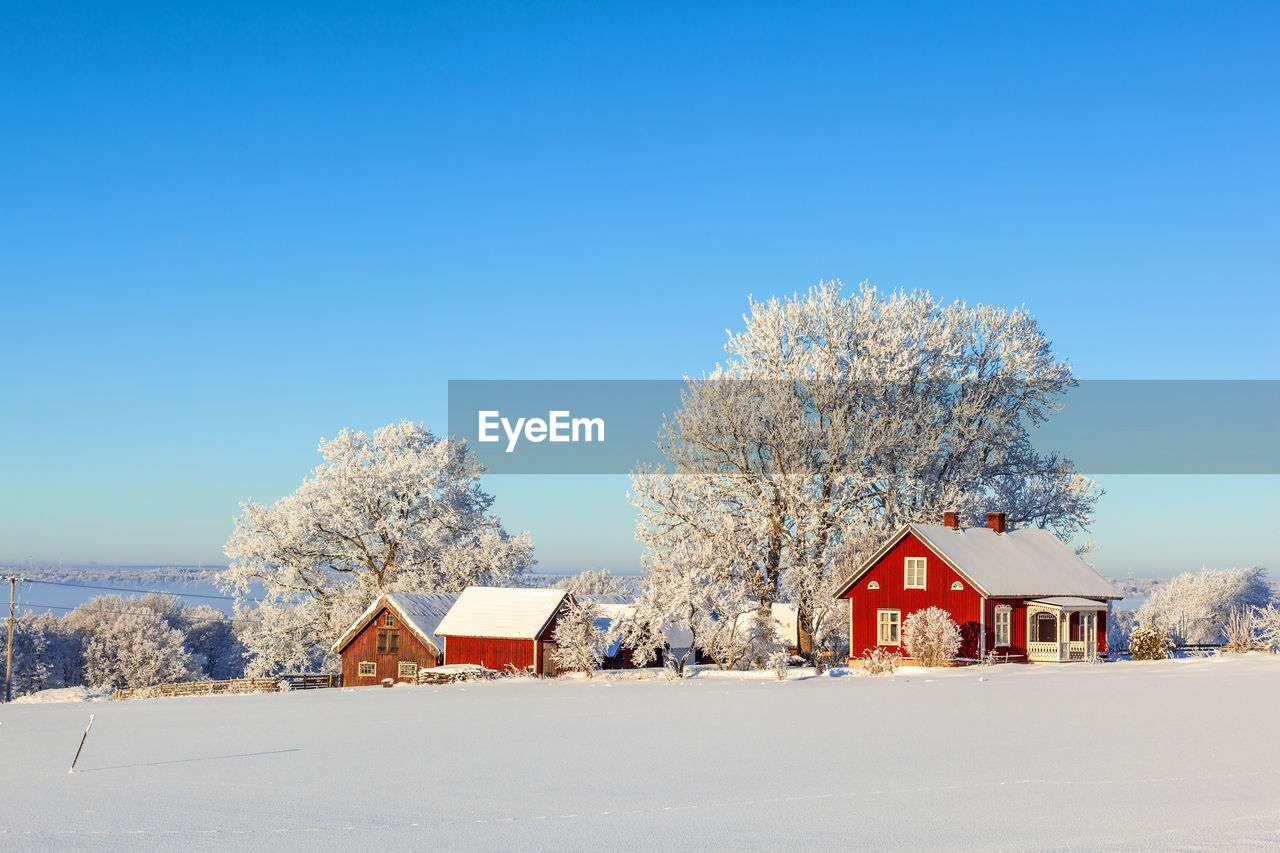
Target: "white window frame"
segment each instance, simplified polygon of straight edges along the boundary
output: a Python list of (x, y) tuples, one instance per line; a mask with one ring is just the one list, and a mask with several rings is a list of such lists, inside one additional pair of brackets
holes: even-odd
[[(901, 611), (896, 609), (879, 609), (877, 613), (877, 645), (891, 645), (896, 646), (901, 644)], [(885, 626), (892, 626), (894, 637), (888, 640), (884, 639), (884, 630)], [(891, 619), (885, 620), (886, 615), (892, 615)]]
[[(905, 557), (904, 562), (904, 589), (925, 589), (927, 577), (927, 557)], [(918, 573), (913, 579), (913, 572)]]
[[(376, 677), (376, 661), (360, 661), (358, 665), (358, 677)], [(371, 671), (365, 672), (366, 667)]]
[[(416, 678), (418, 671), (418, 665), (412, 661), (398, 661), (397, 677), (402, 678)], [(406, 672), (407, 667), (411, 671)]]
[(867, 588), (869, 590), (879, 590), (880, 586), (878, 582), (873, 580), (868, 583)]
[[(995, 647), (1007, 647), (1011, 645), (1011, 622), (1012, 608), (1008, 605), (996, 605), (994, 612), (994, 625), (993, 634)], [(1004, 637), (1001, 639), (1001, 629), (1002, 615), (1003, 617)]]

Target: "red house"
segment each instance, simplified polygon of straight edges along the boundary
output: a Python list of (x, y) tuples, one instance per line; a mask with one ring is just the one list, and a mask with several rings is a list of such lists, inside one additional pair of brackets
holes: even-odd
[(347, 686), (374, 685), (386, 678), (416, 682), (418, 669), (437, 667), (442, 662), (445, 644), (436, 627), (458, 599), (457, 595), (411, 593), (388, 593), (379, 597), (332, 647), (331, 652), (341, 656), (343, 684)]
[(837, 595), (850, 600), (851, 658), (878, 647), (901, 649), (901, 624), (908, 615), (934, 605), (948, 611), (962, 632), (961, 658), (982, 659), (990, 651), (1008, 659), (1031, 662), (1083, 660), (1106, 654), (1106, 602), (1123, 596), (1051, 532), (1034, 528), (1007, 530), (1005, 513), (989, 513), (987, 527), (960, 528), (955, 513), (946, 513), (944, 525), (907, 524), (900, 529), (843, 584)]
[(478, 664), (494, 670), (502, 670), (510, 666), (540, 675), (556, 673), (550, 656), (555, 647), (552, 637), (559, 616), (566, 606), (568, 592), (555, 589), (477, 587), (465, 588), (435, 632), (445, 638), (445, 663), (450, 664)]

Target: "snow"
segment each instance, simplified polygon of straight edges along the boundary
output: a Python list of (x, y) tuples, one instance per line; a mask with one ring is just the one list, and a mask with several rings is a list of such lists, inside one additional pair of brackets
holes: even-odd
[(1042, 598), (1048, 596), (1069, 596), (1091, 598), (1122, 598), (1122, 594), (1096, 572), (1050, 531), (1037, 528), (1022, 528), (999, 533), (987, 528), (952, 529), (942, 525), (926, 525), (912, 524), (911, 528), (990, 597)]
[(13, 704), (39, 704), (96, 701), (114, 699), (114, 690), (110, 688), (105, 688), (98, 690), (83, 686), (74, 686), (49, 689), (18, 697), (13, 700)]
[(566, 594), (564, 590), (550, 589), (488, 587), (471, 586), (466, 588), (443, 620), (436, 626), (436, 633), (445, 636), (488, 637), (518, 639), (535, 639), (547, 625), (562, 603)]
[(1051, 597), (1030, 600), (1030, 604), (1043, 604), (1062, 609), (1084, 609), (1105, 610), (1107, 606), (1105, 602), (1100, 602), (1096, 600), (1076, 597)]
[(448, 612), (457, 601), (458, 596), (438, 593), (389, 593), (386, 597), (389, 603), (398, 610), (411, 630), (434, 645), (439, 653), (445, 650), (445, 639), (438, 631), (438, 626)]
[[(1232, 656), (1159, 662), (912, 669), (892, 678), (810, 677), (777, 682), (771, 673), (707, 673), (670, 683), (656, 673), (599, 674), (594, 679), (505, 679), (434, 687), (360, 688), (101, 703), (74, 775), (66, 771), (89, 716), (84, 704), (0, 705), (1, 803), (0, 850), (137, 848), (141, 849), (427, 847), (434, 849), (830, 849), (1267, 849), (1280, 843), (1280, 739), (1272, 737), (1280, 692), (1280, 655)], [(352, 720), (377, 720), (375, 727), (352, 727)]]

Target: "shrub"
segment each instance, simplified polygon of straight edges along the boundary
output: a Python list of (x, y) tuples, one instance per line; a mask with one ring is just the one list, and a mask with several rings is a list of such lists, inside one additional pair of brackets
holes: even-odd
[(865, 650), (861, 658), (861, 666), (866, 674), (874, 676), (893, 674), (900, 665), (902, 658), (900, 654), (878, 647), (874, 649)]
[(1130, 636), (1129, 645), (1130, 656), (1135, 660), (1162, 660), (1168, 657), (1174, 646), (1174, 642), (1167, 632), (1162, 628), (1154, 626), (1141, 626), (1134, 629)]
[(961, 642), (961, 635), (958, 627), (948, 612), (937, 607), (932, 607), (912, 613), (905, 619), (902, 628), (902, 638), (905, 649), (924, 666), (941, 666), (953, 659), (958, 652)]

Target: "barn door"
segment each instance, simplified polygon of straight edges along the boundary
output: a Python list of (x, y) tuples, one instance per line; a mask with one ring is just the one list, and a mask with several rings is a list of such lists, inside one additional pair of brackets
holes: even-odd
[(549, 676), (553, 676), (557, 674), (555, 665), (553, 661), (552, 655), (556, 648), (555, 643), (545, 642), (541, 644), (541, 658), (539, 670), (542, 674)]

